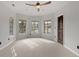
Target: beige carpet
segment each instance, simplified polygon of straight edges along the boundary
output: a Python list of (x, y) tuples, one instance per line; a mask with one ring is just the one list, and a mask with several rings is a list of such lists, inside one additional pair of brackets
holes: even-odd
[(40, 38), (31, 38), (27, 39), (19, 40), (13, 43), (7, 47), (2, 50), (0, 50), (0, 54), (1, 58), (3, 56), (10, 57), (8, 56), (12, 57), (16, 56), (17, 57), (76, 57), (76, 55), (71, 52), (58, 43), (48, 40)]

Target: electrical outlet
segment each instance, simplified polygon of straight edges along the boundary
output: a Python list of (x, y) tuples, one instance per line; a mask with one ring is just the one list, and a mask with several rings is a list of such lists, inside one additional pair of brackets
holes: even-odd
[(9, 37), (8, 40), (10, 40)]
[(79, 46), (77, 46), (77, 49), (79, 49)]
[(2, 44), (0, 41), (0, 46)]

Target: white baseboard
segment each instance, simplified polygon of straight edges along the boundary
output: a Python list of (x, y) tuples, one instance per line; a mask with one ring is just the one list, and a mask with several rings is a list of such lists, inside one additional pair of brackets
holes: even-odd
[(65, 45), (63, 46), (73, 53), (78, 56), (79, 56), (79, 54), (67, 46)]

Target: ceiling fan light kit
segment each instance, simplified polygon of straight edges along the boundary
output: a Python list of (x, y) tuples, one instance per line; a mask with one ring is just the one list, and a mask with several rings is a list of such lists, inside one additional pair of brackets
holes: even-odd
[(31, 4), (25, 3), (25, 5), (33, 6), (36, 7), (38, 12), (40, 11), (40, 7), (46, 5), (50, 4), (52, 2), (50, 1), (40, 4), (39, 0), (36, 4)]

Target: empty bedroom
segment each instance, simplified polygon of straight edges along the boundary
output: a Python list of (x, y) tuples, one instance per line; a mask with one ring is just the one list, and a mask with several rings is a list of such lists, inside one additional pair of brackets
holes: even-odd
[(79, 1), (52, 1), (54, 0), (48, 1), (41, 1), (37, 0), (39, 1), (0, 1), (0, 57), (79, 57)]

